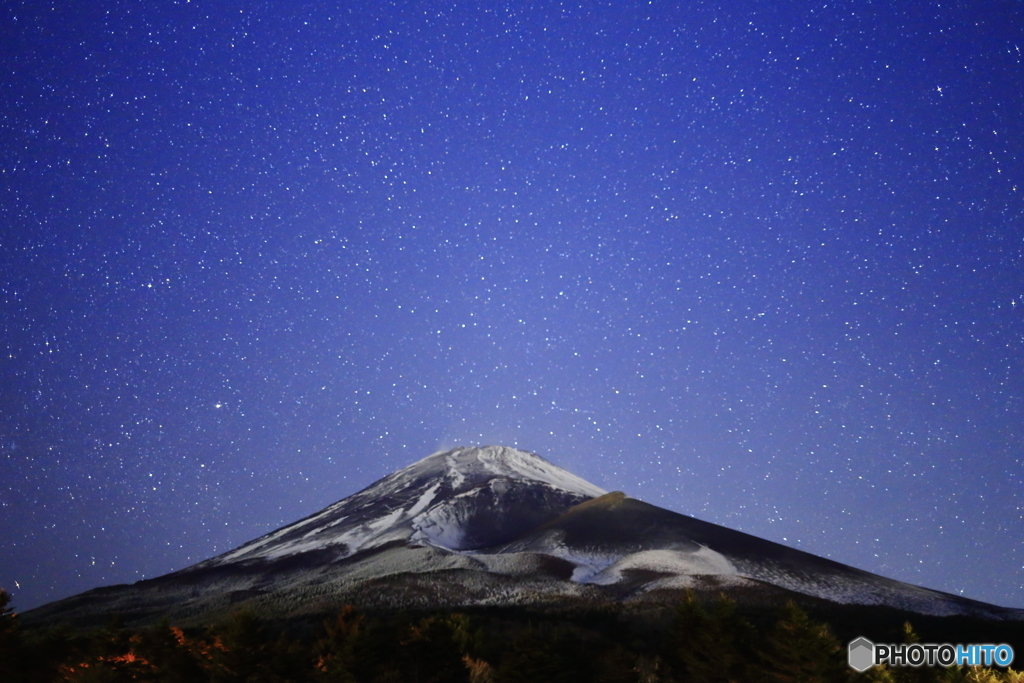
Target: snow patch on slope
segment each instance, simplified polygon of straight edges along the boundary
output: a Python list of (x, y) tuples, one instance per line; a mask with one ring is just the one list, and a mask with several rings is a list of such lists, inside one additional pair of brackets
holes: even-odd
[(411, 517), (415, 517), (425, 510), (434, 500), (438, 489), (442, 482), (439, 481), (421, 495), (420, 499), (409, 509), (408, 514)]
[(465, 476), (458, 469), (455, 456), (449, 454), (445, 456), (445, 461), (448, 468), (447, 475), (453, 489), (458, 489), (465, 480)]
[(623, 571), (635, 569), (680, 576), (703, 575), (736, 575), (737, 571), (724, 555), (703, 546), (696, 551), (665, 549), (646, 550), (630, 554), (624, 557), (589, 577), (585, 582), (601, 585), (608, 585), (617, 583), (623, 579)]

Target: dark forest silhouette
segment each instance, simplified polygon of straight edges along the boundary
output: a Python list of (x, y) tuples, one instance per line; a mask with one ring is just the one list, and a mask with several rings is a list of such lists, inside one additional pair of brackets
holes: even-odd
[[(116, 617), (103, 629), (76, 633), (67, 628), (25, 629), (11, 607), (9, 594), (0, 589), (0, 679), (6, 683), (65, 681), (80, 683), (151, 681), (155, 683), (386, 683), (544, 683), (592, 681), (596, 683), (719, 683), (753, 681), (815, 683), (851, 681), (906, 683), (1024, 683), (1024, 675), (1010, 670), (979, 668), (873, 668), (859, 675), (845, 664), (845, 649), (828, 624), (815, 620), (792, 601), (768, 619), (756, 625), (738, 612), (735, 603), (724, 597), (705, 605), (688, 592), (664, 628), (638, 629), (609, 614), (566, 616), (516, 613), (508, 610), (471, 616), (462, 613), (412, 614), (405, 612), (374, 614), (346, 606), (316, 628), (297, 633), (266, 623), (250, 611), (237, 612), (222, 622), (205, 628), (181, 629), (166, 622), (144, 629), (126, 629)], [(919, 641), (909, 623), (904, 626), (904, 642)]]

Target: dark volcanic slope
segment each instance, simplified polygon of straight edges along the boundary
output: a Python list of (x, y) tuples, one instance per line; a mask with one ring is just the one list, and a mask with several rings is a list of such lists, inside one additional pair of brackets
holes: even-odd
[(604, 584), (617, 579), (624, 570), (647, 569), (678, 577), (703, 573), (744, 577), (842, 603), (885, 604), (928, 614), (972, 614), (989, 618), (1024, 618), (1024, 611), (1003, 608), (899, 582), (773, 542), (654, 506), (616, 492), (579, 504), (566, 513), (492, 552), (508, 553), (525, 552), (542, 553), (574, 561), (578, 566), (575, 580)]

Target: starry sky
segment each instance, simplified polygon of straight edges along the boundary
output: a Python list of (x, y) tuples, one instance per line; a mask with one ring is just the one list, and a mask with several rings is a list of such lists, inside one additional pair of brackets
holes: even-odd
[(181, 568), (305, 516), (438, 449), (464, 444), (503, 444), (531, 450), (604, 488), (901, 580), (1006, 606), (1024, 606), (1024, 9), (1018, 2), (608, 1), (604, 2), (115, 0), (76, 3), (11, 0), (0, 8), (0, 581), (22, 610), (103, 584), (130, 582)]

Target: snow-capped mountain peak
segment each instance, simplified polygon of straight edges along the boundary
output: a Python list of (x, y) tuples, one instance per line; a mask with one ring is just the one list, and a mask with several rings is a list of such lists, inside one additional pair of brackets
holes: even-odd
[(398, 474), (409, 471), (434, 472), (442, 461), (446, 477), (455, 489), (462, 487), (465, 481), (481, 478), (490, 479), (496, 477), (545, 483), (555, 488), (589, 497), (596, 497), (607, 493), (598, 487), (532, 453), (503, 446), (485, 446), (481, 447), (464, 447), (438, 452), (402, 470)]
[(210, 566), (257, 559), (273, 559), (314, 550), (333, 550), (339, 559), (394, 541), (431, 545), (451, 550), (464, 550), (488, 546), (511, 538), (585, 500), (605, 494), (603, 490), (532, 453), (501, 446), (457, 448), (432, 454), (311, 516), (256, 539), (236, 549), (201, 564)]

